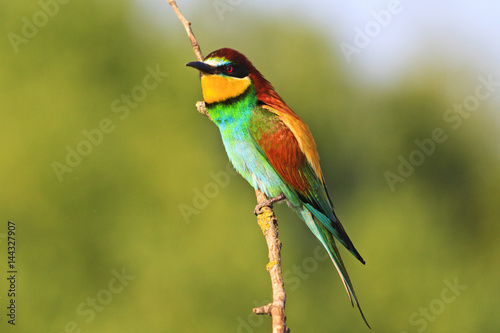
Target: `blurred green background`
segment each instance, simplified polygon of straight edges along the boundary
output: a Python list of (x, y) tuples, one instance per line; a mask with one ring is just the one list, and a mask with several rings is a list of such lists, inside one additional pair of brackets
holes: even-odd
[[(1, 115), (0, 212), (0, 331), (42, 332), (270, 332), (271, 318), (251, 315), (251, 308), (265, 304), (271, 296), (266, 244), (254, 217), (255, 193), (229, 166), (216, 126), (195, 110), (194, 103), (202, 97), (197, 73), (183, 65), (195, 59), (185, 32), (165, 1), (156, 0), (157, 15), (134, 2), (2, 2), (0, 66)], [(468, 62), (458, 52), (451, 57), (432, 49), (391, 80), (377, 81), (358, 66), (356, 53), (349, 64), (340, 49), (341, 38), (332, 41), (331, 33), (297, 5), (295, 10), (265, 10), (240, 1), (186, 3), (179, 1), (205, 53), (228, 45), (246, 54), (290, 105), (309, 124), (318, 145), (322, 166), (338, 215), (367, 263), (364, 267), (345, 251), (341, 250), (364, 312), (374, 332), (492, 332), (500, 329), (498, 218), (500, 211), (498, 87), (481, 82), (500, 78)], [(360, 316), (350, 306), (337, 273), (311, 232), (284, 204), (277, 207), (287, 296), (286, 314), (291, 332), (368, 332)], [(17, 326), (7, 324), (7, 220), (17, 222)], [(391, 50), (391, 46), (384, 38), (406, 21), (402, 15), (371, 41), (375, 51), (378, 37)], [(457, 113), (453, 105), (466, 103), (472, 112)], [(360, 49), (359, 58), (371, 54), (372, 46)], [(438, 142), (432, 141), (435, 130), (441, 131)]]

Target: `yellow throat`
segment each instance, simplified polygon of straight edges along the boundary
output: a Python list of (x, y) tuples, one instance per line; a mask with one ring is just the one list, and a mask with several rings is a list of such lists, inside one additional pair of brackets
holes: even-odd
[(203, 74), (201, 77), (201, 82), (204, 101), (207, 103), (212, 103), (224, 101), (230, 98), (236, 97), (244, 92), (248, 88), (251, 83), (250, 77), (239, 78), (220, 76), (222, 75), (209, 75)]

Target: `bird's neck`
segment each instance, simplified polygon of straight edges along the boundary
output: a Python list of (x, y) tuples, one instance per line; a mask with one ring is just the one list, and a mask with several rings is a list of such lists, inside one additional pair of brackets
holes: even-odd
[(248, 123), (254, 108), (257, 104), (257, 96), (253, 84), (250, 84), (241, 94), (218, 102), (210, 103), (206, 103), (207, 111), (213, 121), (222, 129), (230, 125), (242, 125)]

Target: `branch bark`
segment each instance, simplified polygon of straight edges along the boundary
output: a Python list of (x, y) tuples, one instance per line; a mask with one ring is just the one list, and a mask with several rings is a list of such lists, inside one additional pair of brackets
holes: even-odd
[(175, 1), (176, 0), (167, 0), (167, 1), (172, 8), (183, 25), (191, 42), (193, 50), (196, 56), (198, 61), (203, 61), (204, 57), (202, 53), (199, 45), (192, 31), (191, 27), (191, 23), (187, 20), (184, 17), (180, 11)]
[[(289, 329), (286, 325), (286, 317), (284, 313), (286, 299), (281, 264), (281, 257), (280, 253), (281, 247), (281, 243), (278, 237), (278, 221), (272, 209), (272, 205), (264, 206), (258, 211), (257, 218), (257, 222), (261, 229), (265, 237), (269, 252), (268, 254), (269, 262), (266, 267), (270, 274), (272, 284), (273, 296), (273, 302), (261, 307), (252, 309), (255, 314), (266, 314), (272, 316), (272, 321), (273, 333), (288, 333)], [(192, 31), (190, 22), (185, 19), (174, 0), (166, 0), (173, 9), (184, 27), (191, 42), (193, 50), (196, 55), (198, 61), (203, 61), (204, 58), (199, 45)], [(198, 101), (196, 105), (198, 111), (211, 119), (206, 109), (204, 102)], [(268, 201), (265, 195), (259, 190), (255, 190), (257, 201), (259, 205)]]
[[(280, 251), (281, 249), (281, 242), (278, 237), (278, 221), (271, 206), (263, 206), (260, 210), (257, 216), (257, 221), (265, 237), (269, 251), (269, 262), (266, 267), (270, 274), (272, 284), (273, 296), (273, 302), (267, 305), (252, 310), (256, 314), (266, 314), (272, 316), (273, 328), (273, 333), (288, 333), (289, 329), (286, 325), (286, 317), (284, 313), (286, 297), (282, 272)], [(259, 204), (267, 201), (266, 197), (260, 190), (255, 190), (257, 200)]]

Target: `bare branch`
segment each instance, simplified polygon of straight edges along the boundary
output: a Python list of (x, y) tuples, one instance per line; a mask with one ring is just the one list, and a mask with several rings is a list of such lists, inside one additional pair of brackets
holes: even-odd
[(184, 17), (180, 11), (175, 1), (176, 0), (167, 0), (167, 1), (173, 9), (179, 19), (183, 25), (191, 42), (193, 50), (196, 56), (198, 61), (202, 61), (205, 59), (204, 58), (199, 45), (192, 31), (191, 27), (191, 23), (187, 20)]
[[(281, 249), (281, 243), (278, 237), (278, 221), (271, 206), (263, 206), (259, 211), (257, 217), (257, 221), (265, 237), (269, 251), (269, 262), (266, 267), (270, 274), (271, 278), (273, 294), (273, 302), (267, 305), (252, 310), (256, 314), (266, 314), (272, 316), (273, 326), (273, 333), (287, 333), (289, 330), (286, 325), (286, 318), (284, 312), (286, 297), (282, 272), (280, 251)], [(260, 190), (255, 191), (259, 207), (268, 200)]]
[(205, 102), (203, 101), (199, 101), (196, 103), (197, 111), (206, 116), (211, 120), (212, 120), (206, 109)]

